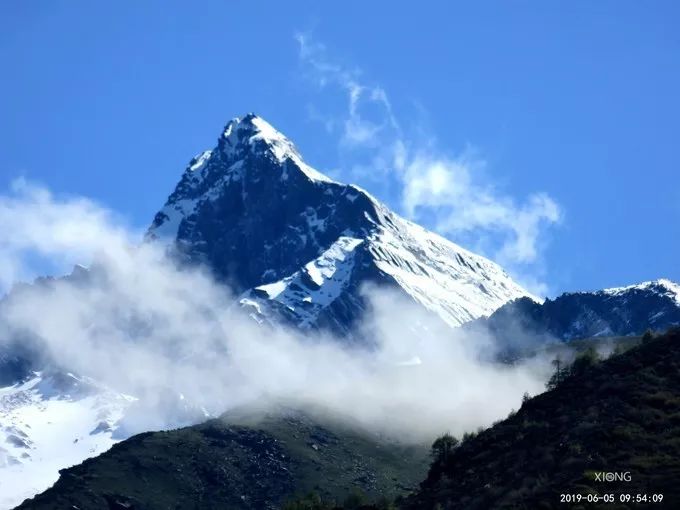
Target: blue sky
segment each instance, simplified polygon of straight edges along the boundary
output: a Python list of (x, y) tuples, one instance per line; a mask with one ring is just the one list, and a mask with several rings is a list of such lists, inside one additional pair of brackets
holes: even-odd
[(676, 2), (489, 2), (461, 3), (331, 2), (130, 2), (4, 2), (0, 7), (0, 65), (0, 193), (6, 194), (17, 176), (40, 183), (58, 193), (87, 196), (118, 212), (132, 225), (143, 229), (162, 205), (192, 155), (212, 147), (227, 119), (253, 110), (294, 140), (309, 164), (337, 178), (358, 183), (402, 213), (473, 249), (499, 260), (528, 285), (552, 295), (567, 290), (593, 289), (664, 277), (680, 281), (680, 143), (680, 8)]

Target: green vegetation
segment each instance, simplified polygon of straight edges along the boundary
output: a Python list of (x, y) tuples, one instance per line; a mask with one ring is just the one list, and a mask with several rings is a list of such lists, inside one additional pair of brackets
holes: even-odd
[[(348, 508), (359, 508), (368, 501), (378, 504), (415, 489), (427, 472), (428, 452), (426, 447), (408, 447), (380, 439), (353, 426), (291, 410), (283, 410), (274, 414), (261, 415), (244, 413), (173, 431), (144, 433), (116, 445), (109, 451), (78, 466), (64, 470), (55, 486), (18, 507), (24, 509), (52, 509), (56, 508), (149, 510), (156, 509), (260, 509), (280, 508), (289, 501), (289, 509), (322, 510), (338, 501)], [(316, 499), (302, 498), (298, 504), (293, 502), (298, 496), (312, 493)]]
[[(554, 389), (567, 378), (573, 376), (581, 374), (600, 361), (600, 357), (594, 347), (590, 346), (577, 354), (573, 362), (569, 365), (564, 363), (559, 356), (552, 361), (552, 365), (555, 367), (555, 371), (545, 386), (550, 390)], [(523, 398), (523, 403), (529, 399)]]
[(456, 447), (459, 445), (459, 441), (454, 437), (448, 433), (447, 433), (435, 440), (431, 448), (431, 453), (434, 463), (446, 463)]
[[(648, 506), (656, 508), (680, 508), (680, 360), (680, 331), (674, 330), (665, 335), (649, 337), (637, 347), (603, 361), (598, 360), (595, 350), (585, 349), (570, 366), (558, 365), (550, 391), (525, 401), (520, 410), (494, 426), (461, 442), (446, 458), (435, 461), (419, 491), (406, 499), (401, 509), (487, 509), (491, 508), (534, 509), (588, 508), (616, 509), (641, 508), (635, 504), (618, 502), (620, 492), (664, 495), (663, 503)], [(616, 504), (595, 503), (562, 504), (558, 495), (563, 494), (616, 494)], [(602, 472), (630, 472), (631, 482), (599, 482), (595, 473)]]
[(647, 343), (654, 339), (654, 334), (651, 330), (647, 330), (642, 336), (641, 340), (643, 343)]
[(338, 505), (331, 501), (324, 501), (317, 493), (312, 493), (304, 497), (288, 502), (283, 506), (283, 510), (398, 510), (395, 502), (384, 496), (380, 497), (376, 502), (369, 502), (365, 495), (358, 493), (354, 493), (347, 497), (342, 504)]

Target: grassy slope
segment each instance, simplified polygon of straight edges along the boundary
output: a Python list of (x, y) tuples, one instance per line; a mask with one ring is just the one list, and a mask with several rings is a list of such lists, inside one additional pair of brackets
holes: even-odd
[(81, 510), (109, 508), (148, 509), (203, 509), (220, 508), (237, 509), (276, 508), (294, 496), (314, 491), (329, 499), (341, 500), (354, 491), (360, 491), (376, 498), (381, 495), (393, 497), (415, 487), (427, 471), (427, 449), (423, 447), (406, 447), (379, 440), (350, 426), (313, 418), (306, 414), (288, 411), (282, 416), (269, 415), (258, 419), (242, 416), (229, 419), (230, 424), (222, 420), (213, 420), (201, 425), (165, 432), (143, 433), (114, 446), (110, 451), (64, 471), (55, 486), (19, 507), (25, 509), (77, 508)]
[[(436, 507), (469, 509), (506, 508), (547, 509), (556, 508), (639, 508), (635, 505), (597, 504), (570, 505), (558, 502), (561, 493), (663, 493), (664, 503), (644, 505), (654, 508), (680, 508), (680, 333), (674, 331), (598, 364), (579, 375), (567, 379), (555, 389), (528, 400), (517, 413), (462, 444), (443, 465), (433, 467), (419, 492), (408, 500), (408, 508), (426, 509)], [(595, 481), (592, 472), (601, 471), (631, 471), (633, 482), (605, 483)]]

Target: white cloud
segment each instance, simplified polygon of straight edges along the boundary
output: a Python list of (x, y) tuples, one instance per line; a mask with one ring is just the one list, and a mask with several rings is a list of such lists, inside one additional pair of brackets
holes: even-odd
[[(0, 197), (0, 226), (17, 222), (13, 235), (22, 230), (18, 249), (3, 250), (2, 258), (17, 270), (15, 278), (25, 273), (24, 262), (35, 252), (51, 255), (70, 263), (83, 262), (84, 249), (95, 254), (90, 284), (62, 280), (16, 293), (0, 309), (0, 323), (6, 331), (17, 330), (35, 335), (45, 342), (45, 351), (68, 370), (97, 379), (115, 389), (139, 397), (145, 408), (129, 426), (129, 431), (176, 425), (166, 396), (183, 394), (188, 402), (216, 413), (237, 405), (273, 400), (326, 408), (350, 416), (369, 427), (419, 441), (447, 430), (457, 433), (491, 423), (519, 405), (523, 391), (539, 392), (550, 364), (499, 366), (479, 360), (489, 356), (489, 339), (445, 328), (421, 307), (388, 292), (376, 288), (366, 291), (372, 305), (363, 327), (375, 342), (375, 349), (349, 348), (338, 339), (316, 334), (313, 339), (291, 330), (266, 330), (232, 306), (232, 295), (200, 270), (174, 267), (153, 244), (134, 245), (137, 233), (126, 231), (109, 211), (88, 200), (56, 198), (44, 189), (25, 187), (19, 195)], [(418, 366), (403, 363), (418, 358)]]
[[(346, 95), (347, 107), (335, 117), (326, 114), (327, 124), (344, 126), (339, 138), (340, 148), (355, 157), (347, 171), (350, 177), (362, 183), (372, 182), (384, 189), (396, 189), (396, 196), (383, 198), (399, 207), (404, 215), (429, 226), (457, 241), (475, 239), (474, 248), (483, 250), (486, 255), (497, 260), (534, 290), (546, 291), (547, 286), (537, 280), (537, 274), (544, 273), (541, 252), (545, 244), (544, 237), (550, 226), (559, 222), (563, 214), (557, 202), (545, 192), (535, 192), (520, 200), (502, 192), (482, 177), (483, 161), (466, 156), (455, 157), (440, 149), (431, 136), (422, 141), (422, 127), (416, 122), (398, 122), (387, 93), (381, 86), (365, 84), (359, 72), (330, 59), (324, 46), (307, 34), (296, 34), (300, 59), (311, 80), (324, 88), (334, 87)], [(401, 125), (410, 127), (410, 133), (404, 133)]]
[(494, 255), (501, 263), (512, 264), (534, 262), (539, 255), (539, 237), (544, 226), (558, 222), (561, 216), (560, 208), (554, 200), (545, 193), (533, 193), (520, 205), (512, 198), (499, 192), (492, 187), (475, 180), (474, 175), (475, 162), (463, 159), (451, 159), (418, 155), (401, 167), (404, 187), (402, 196), (404, 209), (410, 217), (417, 219), (423, 211), (435, 211), (435, 228), (441, 232), (454, 235), (460, 232), (490, 233), (502, 236), (501, 248)]
[[(360, 73), (329, 60), (326, 54), (326, 48), (321, 44), (313, 40), (308, 34), (296, 33), (295, 38), (299, 46), (299, 56), (306, 69), (310, 71), (308, 75), (312, 81), (322, 88), (333, 86), (339, 87), (346, 94), (347, 114), (340, 123), (343, 127), (341, 138), (341, 142), (348, 146), (374, 145), (382, 133), (389, 129), (397, 129), (397, 124), (393, 114), (391, 105), (384, 90), (377, 86), (370, 86), (359, 82)], [(363, 107), (378, 107), (373, 119), (368, 118), (363, 113)]]
[(14, 281), (24, 280), (41, 272), (36, 264), (46, 264), (51, 268), (63, 270), (74, 259), (89, 259), (95, 251), (105, 245), (111, 255), (118, 258), (119, 253), (111, 254), (111, 250), (120, 250), (127, 242), (128, 232), (121, 226), (113, 228), (115, 216), (111, 211), (102, 208), (86, 198), (78, 197), (66, 200), (58, 200), (46, 189), (31, 185), (22, 179), (16, 179), (11, 185), (12, 194), (0, 197), (0, 288), (5, 288)]

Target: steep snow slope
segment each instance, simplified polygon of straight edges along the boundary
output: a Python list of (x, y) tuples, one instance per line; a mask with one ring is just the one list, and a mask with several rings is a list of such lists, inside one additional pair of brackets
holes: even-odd
[(148, 241), (163, 243), (180, 258), (208, 265), (216, 275), (242, 293), (241, 302), (259, 320), (277, 320), (282, 318), (302, 328), (326, 327), (347, 334), (366, 306), (361, 287), (368, 283), (384, 284), (399, 290), (453, 326), (491, 313), (505, 302), (528, 294), (498, 265), (400, 217), (361, 188), (333, 181), (307, 165), (290, 141), (259, 117), (250, 114), (229, 122), (214, 149), (201, 154), (191, 161), (175, 190), (154, 220), (146, 235)]
[(16, 385), (0, 388), (0, 509), (11, 509), (27, 498), (50, 487), (59, 478), (58, 470), (79, 463), (108, 449), (116, 442), (115, 432), (125, 411), (134, 399), (128, 396), (110, 391), (88, 379), (70, 374), (55, 374), (48, 376), (36, 372), (30, 379)]

